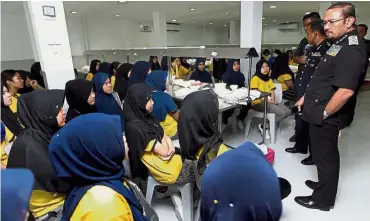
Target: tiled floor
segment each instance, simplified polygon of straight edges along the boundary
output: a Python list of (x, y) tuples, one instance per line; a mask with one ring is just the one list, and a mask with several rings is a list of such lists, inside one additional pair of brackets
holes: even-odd
[[(303, 208), (294, 202), (294, 197), (300, 195), (309, 195), (313, 192), (303, 184), (306, 179), (318, 180), (315, 166), (304, 166), (299, 163), (306, 156), (302, 155), (294, 155), (286, 153), (284, 149), (293, 145), (288, 140), (293, 133), (293, 121), (288, 119), (283, 122), (281, 126), (281, 132), (278, 136), (277, 144), (268, 145), (276, 151), (276, 158), (274, 166), (279, 176), (288, 179), (292, 186), (292, 192), (290, 196), (283, 201), (283, 215), (280, 221), (346, 221), (350, 220), (355, 221), (366, 221), (370, 220), (368, 213), (370, 206), (370, 145), (368, 140), (370, 136), (370, 92), (360, 93), (355, 120), (350, 128), (343, 130), (340, 142), (341, 168), (339, 188), (335, 208), (329, 212), (325, 212)], [(154, 200), (154, 206), (160, 217), (160, 221), (177, 221), (171, 200)], [(227, 144), (237, 146), (245, 140), (243, 131), (233, 135), (227, 130), (224, 136)], [(255, 142), (259, 142), (262, 139), (256, 129), (256, 125), (252, 125), (249, 139)]]

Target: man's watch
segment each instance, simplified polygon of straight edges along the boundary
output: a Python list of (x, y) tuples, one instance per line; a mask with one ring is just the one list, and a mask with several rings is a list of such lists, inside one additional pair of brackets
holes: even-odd
[(323, 119), (325, 119), (329, 116), (326, 110), (324, 110), (323, 117)]

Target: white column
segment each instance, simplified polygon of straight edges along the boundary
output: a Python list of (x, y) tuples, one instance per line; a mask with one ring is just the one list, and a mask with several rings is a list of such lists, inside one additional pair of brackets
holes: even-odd
[(328, 8), (332, 5), (332, 2), (321, 2), (319, 8), (320, 6), (319, 11), (319, 13), (322, 19), (323, 18), (324, 18), (325, 13)]
[(151, 46), (156, 47), (166, 47), (167, 45), (167, 36), (166, 21), (166, 17), (165, 13), (161, 12), (153, 12), (153, 29), (151, 41)]
[[(262, 37), (262, 21), (263, 1), (241, 1), (241, 12), (240, 35), (240, 48), (249, 48), (254, 47), (260, 56), (261, 51)], [(246, 60), (241, 60), (241, 70), (248, 80), (248, 75), (249, 65)], [(252, 77), (255, 72), (255, 66), (259, 59), (260, 58), (255, 58), (252, 62)]]
[(42, 69), (45, 73), (46, 78), (45, 81), (49, 89), (64, 89), (66, 82), (74, 78), (73, 64), (65, 16), (64, 12), (63, 1), (56, 2), (29, 1), (25, 3), (25, 10), (26, 14), (29, 13), (29, 21), (27, 22), (29, 26), (29, 30), (32, 30), (31, 36), (33, 36), (35, 42), (37, 53)]
[(240, 28), (237, 23), (237, 21), (233, 20), (234, 21), (230, 21), (229, 26), (229, 44), (239, 44), (240, 38)]

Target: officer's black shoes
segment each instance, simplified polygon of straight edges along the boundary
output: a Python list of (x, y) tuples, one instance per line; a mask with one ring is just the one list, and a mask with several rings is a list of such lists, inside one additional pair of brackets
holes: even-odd
[(308, 152), (304, 152), (300, 151), (295, 147), (290, 147), (292, 148), (286, 148), (285, 151), (289, 153), (298, 153), (305, 154)]
[(289, 140), (289, 142), (296, 142), (296, 138), (295, 133)]
[(311, 209), (318, 209), (324, 211), (330, 211), (331, 207), (327, 206), (323, 206), (316, 203), (312, 198), (312, 196), (303, 196), (301, 197), (296, 197), (294, 198), (295, 202), (304, 207)]
[(306, 158), (301, 161), (301, 164), (306, 165), (314, 165), (314, 163), (312, 159), (312, 156), (310, 156)]
[(306, 180), (305, 183), (306, 186), (313, 190), (317, 187), (318, 183), (318, 182), (313, 181), (309, 180)]

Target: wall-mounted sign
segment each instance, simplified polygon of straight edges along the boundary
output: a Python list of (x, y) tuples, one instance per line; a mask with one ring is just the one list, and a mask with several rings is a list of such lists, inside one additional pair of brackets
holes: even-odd
[(56, 17), (55, 8), (54, 6), (42, 6), (43, 8), (43, 15), (49, 17), (55, 18)]

